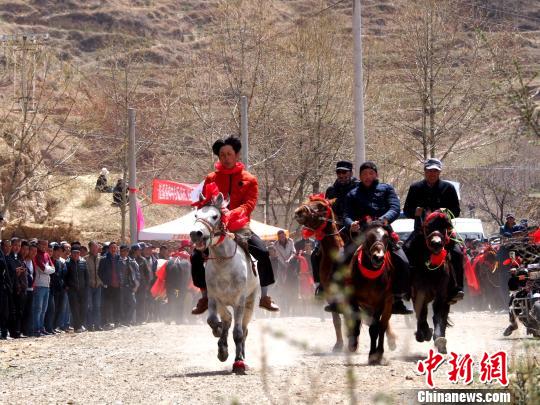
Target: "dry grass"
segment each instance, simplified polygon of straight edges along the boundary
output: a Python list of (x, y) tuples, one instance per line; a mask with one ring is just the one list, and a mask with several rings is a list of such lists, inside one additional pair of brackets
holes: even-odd
[(101, 193), (94, 190), (89, 190), (85, 195), (80, 205), (81, 208), (92, 208), (96, 207), (100, 205)]

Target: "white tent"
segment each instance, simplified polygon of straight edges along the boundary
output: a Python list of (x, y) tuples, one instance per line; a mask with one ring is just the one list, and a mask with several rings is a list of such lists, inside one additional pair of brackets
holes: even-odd
[[(174, 240), (189, 239), (189, 233), (195, 222), (195, 209), (189, 213), (175, 220), (148, 228), (143, 229), (139, 233), (139, 240)], [(256, 221), (252, 219), (250, 222), (250, 227), (254, 233), (264, 240), (273, 240), (277, 239), (277, 232), (282, 228), (279, 228)], [(288, 234), (287, 230), (284, 231)]]

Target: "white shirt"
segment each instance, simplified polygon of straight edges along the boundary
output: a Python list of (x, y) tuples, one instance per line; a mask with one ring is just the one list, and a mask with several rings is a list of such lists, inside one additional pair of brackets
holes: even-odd
[(275, 249), (277, 254), (277, 258), (280, 265), (285, 266), (287, 265), (287, 261), (292, 256), (296, 254), (296, 250), (294, 246), (294, 241), (288, 237), (287, 242), (284, 247), (278, 240), (273, 245)]

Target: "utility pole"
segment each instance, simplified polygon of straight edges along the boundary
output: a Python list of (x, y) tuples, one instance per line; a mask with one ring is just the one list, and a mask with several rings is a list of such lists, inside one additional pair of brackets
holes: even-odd
[(249, 169), (248, 154), (248, 149), (249, 151), (248, 144), (248, 113), (247, 96), (241, 96), (241, 131), (242, 153), (242, 160), (247, 170)]
[[(49, 34), (23, 33), (17, 34), (6, 34), (0, 35), (0, 41), (3, 46), (6, 59), (6, 68), (9, 68), (9, 63), (13, 63), (13, 91), (14, 103), (22, 113), (24, 123), (26, 120), (27, 112), (35, 110), (35, 82), (37, 66), (41, 61), (44, 43), (49, 38)], [(5, 52), (9, 49), (9, 55)]]
[(354, 61), (354, 123), (355, 145), (355, 170), (358, 171), (359, 167), (365, 160), (365, 147), (364, 124), (363, 82), (362, 47), (361, 12), (361, 7), (360, 0), (353, 0), (353, 21)]
[(136, 153), (135, 130), (135, 109), (131, 108), (128, 108), (128, 121), (129, 143), (128, 147), (129, 161), (129, 207), (130, 229), (130, 236), (131, 244), (138, 243), (137, 215), (137, 190), (136, 167)]

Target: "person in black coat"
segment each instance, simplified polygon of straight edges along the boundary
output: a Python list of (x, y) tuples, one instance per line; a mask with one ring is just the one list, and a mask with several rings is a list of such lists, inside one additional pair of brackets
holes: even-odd
[[(453, 184), (440, 179), (442, 164), (440, 160), (431, 157), (424, 162), (424, 180), (414, 183), (410, 187), (405, 201), (404, 212), (407, 217), (415, 220), (415, 230), (404, 244), (404, 249), (412, 266), (421, 266), (417, 259), (423, 257), (419, 252), (423, 247), (423, 236), (420, 231), (421, 225), (427, 216), (437, 209), (445, 208), (450, 211), (453, 217), (458, 217), (461, 211), (457, 192)], [(450, 284), (449, 303), (453, 304), (464, 298), (463, 283), (464, 266), (463, 262), (464, 256), (459, 244), (451, 241), (448, 247), (451, 254), (451, 261), (454, 272), (454, 282)]]
[(7, 250), (7, 243), (10, 240), (2, 240), (2, 245), (0, 251), (0, 339), (7, 339), (8, 329), (8, 323), (12, 310), (12, 304), (13, 284), (9, 272), (6, 256), (4, 250)]
[[(336, 221), (336, 226), (341, 230), (340, 235), (346, 243), (349, 239), (349, 233), (344, 230), (343, 223), (343, 218), (345, 210), (345, 196), (360, 182), (357, 178), (353, 176), (353, 162), (342, 160), (336, 163), (336, 180), (332, 185), (328, 187), (325, 193), (325, 198), (330, 200), (335, 199), (332, 207)], [(313, 271), (314, 281), (316, 284), (316, 295), (322, 295), (323, 291), (320, 282), (319, 274), (320, 254), (320, 246), (318, 241), (313, 241), (313, 249), (310, 260)]]
[(80, 251), (76, 248), (71, 248), (71, 256), (66, 262), (65, 290), (67, 290), (70, 308), (73, 319), (73, 326), (77, 334), (85, 330), (84, 326), (87, 306), (88, 271), (85, 260), (80, 257)]
[(8, 268), (12, 284), (13, 311), (12, 311), (9, 329), (11, 337), (16, 338), (21, 337), (22, 329), (22, 321), (26, 303), (26, 299), (28, 284), (27, 271), (26, 266), (22, 257), (20, 254), (21, 244), (21, 239), (14, 237), (11, 240), (11, 252), (6, 258)]
[[(378, 181), (378, 170), (376, 164), (369, 161), (362, 164), (359, 171), (360, 181), (355, 188), (348, 193), (345, 199), (345, 205), (344, 224), (352, 234), (359, 232), (364, 225), (374, 220), (379, 220), (388, 225), (400, 217), (400, 200), (392, 186)], [(391, 240), (389, 246), (390, 255), (393, 266), (396, 270), (392, 285), (394, 297), (393, 314), (409, 314), (413, 312), (403, 304), (403, 298), (409, 295), (409, 262), (403, 250)], [(358, 247), (358, 243), (351, 241), (345, 248), (347, 264)]]

